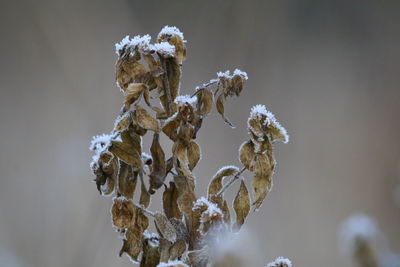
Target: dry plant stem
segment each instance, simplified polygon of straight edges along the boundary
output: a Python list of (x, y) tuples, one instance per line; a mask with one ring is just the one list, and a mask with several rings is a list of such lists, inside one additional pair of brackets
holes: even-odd
[(172, 99), (171, 92), (169, 86), (169, 82), (168, 77), (166, 64), (165, 59), (160, 53), (157, 53), (160, 59), (161, 65), (162, 68), (164, 72), (163, 75), (163, 82), (164, 92), (166, 96), (167, 100), (167, 105), (166, 107), (168, 116), (172, 115), (171, 114), (171, 107)]
[[(116, 82), (124, 94), (124, 102), (110, 134), (105, 134), (93, 137), (90, 148), (95, 152), (91, 165), (97, 188), (103, 195), (114, 196), (111, 211), (112, 221), (118, 232), (124, 233), (122, 247), (119, 255), (126, 254), (135, 262), (140, 262), (140, 266), (154, 267), (159, 266), (177, 267), (182, 266), (200, 267), (217, 266), (211, 252), (218, 243), (219, 235), (224, 233), (227, 228), (232, 233), (238, 232), (246, 220), (252, 205), (258, 210), (272, 186), (272, 176), (275, 162), (272, 143), (276, 141), (288, 142), (288, 136), (286, 131), (264, 105), (257, 105), (252, 108), (248, 120), (249, 139), (239, 147), (239, 159), (243, 166), (240, 170), (235, 166), (224, 166), (218, 170), (210, 181), (206, 196), (196, 197), (195, 186), (196, 178), (193, 171), (202, 156), (200, 144), (196, 138), (204, 120), (214, 107), (224, 121), (232, 127), (224, 112), (226, 102), (230, 97), (239, 96), (248, 77), (246, 73), (236, 68), (232, 74), (228, 71), (217, 73), (217, 77), (197, 87), (193, 95), (179, 95), (182, 63), (186, 57), (185, 41), (181, 32), (175, 27), (165, 26), (159, 34), (156, 43), (151, 44), (149, 35), (124, 38), (116, 47), (118, 58), (116, 64)], [(241, 177), (246, 169), (253, 174), (252, 186), (254, 199), (253, 205), (244, 179), (240, 179), (240, 186), (230, 206), (224, 196), (224, 192)], [(162, 190), (162, 211), (150, 211), (148, 208), (156, 190)], [(164, 134), (173, 143), (171, 156), (164, 149), (159, 136)], [(142, 141), (146, 134), (154, 136), (148, 155)], [(285, 259), (278, 258), (270, 267), (291, 267)], [(152, 89), (157, 91), (158, 105), (150, 103)], [(147, 233), (152, 220), (159, 234)], [(138, 182), (140, 182), (140, 197), (134, 202)], [(235, 221), (231, 220), (230, 211), (232, 207), (236, 215)], [(168, 174), (172, 174), (173, 179), (168, 178)], [(150, 111), (141, 105), (146, 104)], [(148, 167), (145, 173), (144, 166)]]
[(218, 198), (219, 197), (223, 194), (225, 190), (235, 182), (246, 169), (244, 166), (240, 171), (233, 176), (232, 177), (222, 188), (222, 189), (214, 196)]

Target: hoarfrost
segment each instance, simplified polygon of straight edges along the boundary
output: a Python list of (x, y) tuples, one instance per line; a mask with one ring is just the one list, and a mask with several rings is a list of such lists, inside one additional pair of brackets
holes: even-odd
[(194, 210), (198, 209), (204, 205), (208, 206), (207, 207), (207, 210), (203, 212), (203, 214), (207, 214), (210, 216), (221, 215), (223, 214), (221, 210), (216, 204), (209, 201), (203, 196), (197, 200), (193, 207), (193, 211)]
[(178, 265), (180, 267), (190, 267), (182, 261), (178, 260), (171, 260), (167, 262), (162, 262), (157, 265), (157, 267), (172, 267)]
[(177, 96), (174, 101), (178, 106), (185, 105), (183, 104), (187, 103), (191, 105), (194, 106), (197, 100), (197, 98), (196, 97), (192, 97), (189, 95), (179, 95), (181, 96)]
[(162, 35), (177, 35), (185, 42), (183, 34), (178, 28), (174, 26), (170, 26), (166, 25), (160, 32), (158, 36), (159, 38)]

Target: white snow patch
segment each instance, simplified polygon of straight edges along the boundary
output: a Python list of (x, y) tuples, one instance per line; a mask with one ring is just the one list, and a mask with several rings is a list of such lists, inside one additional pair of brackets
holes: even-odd
[(230, 75), (230, 71), (228, 70), (224, 72), (217, 72), (217, 73), (218, 78), (222, 78), (229, 79), (233, 77)]
[(236, 166), (232, 165), (228, 165), (228, 166), (221, 167), (218, 171), (217, 173), (219, 173), (223, 172), (227, 169), (236, 169), (234, 170), (239, 171), (239, 168)]
[(197, 98), (196, 97), (192, 97), (189, 95), (180, 95), (176, 97), (174, 101), (178, 106), (181, 106), (187, 103), (193, 106), (196, 104), (197, 100)]

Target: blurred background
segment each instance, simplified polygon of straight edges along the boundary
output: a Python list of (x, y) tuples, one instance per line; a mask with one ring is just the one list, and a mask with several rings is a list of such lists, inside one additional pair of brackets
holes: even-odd
[[(175, 25), (183, 31), (187, 42), (188, 58), (184, 63), (181, 93), (192, 93), (196, 85), (215, 77), (217, 71), (239, 68), (248, 72), (249, 79), (240, 98), (232, 99), (226, 107), (227, 115), (238, 128), (231, 130), (214, 111), (205, 122), (198, 136), (204, 154), (195, 172), (199, 180), (197, 190), (199, 195), (204, 194), (209, 179), (223, 165), (238, 164), (237, 151), (241, 143), (248, 139), (246, 121), (252, 104), (265, 104), (286, 128), (291, 136), (289, 144), (276, 143), (277, 166), (273, 187), (260, 212), (251, 214), (246, 227), (253, 247), (245, 254), (253, 260), (248, 266), (261, 266), (279, 256), (289, 257), (296, 266), (352, 266), (341, 257), (337, 240), (339, 226), (344, 219), (354, 213), (363, 212), (374, 218), (394, 251), (400, 252), (400, 74), (400, 1), (344, 0), (182, 1), (78, 1), (74, 0), (22, 1), (2, 1), (0, 5), (1, 54), (0, 69), (0, 266), (50, 267), (55, 266), (132, 266), (127, 257), (117, 255), (122, 242), (111, 226), (110, 211), (111, 199), (99, 196), (89, 167), (91, 152), (88, 148), (92, 136), (110, 131), (122, 103), (122, 95), (115, 84), (114, 75), (115, 54), (113, 45), (126, 35), (149, 34), (154, 38), (164, 25)], [(152, 209), (159, 209), (158, 201), (153, 200)]]

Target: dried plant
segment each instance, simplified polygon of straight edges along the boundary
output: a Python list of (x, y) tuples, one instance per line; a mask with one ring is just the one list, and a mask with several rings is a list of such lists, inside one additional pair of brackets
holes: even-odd
[[(111, 133), (107, 135), (95, 136), (92, 141), (91, 148), (94, 152), (91, 168), (96, 177), (97, 188), (102, 195), (114, 196), (111, 210), (113, 226), (121, 234), (123, 241), (120, 256), (125, 253), (135, 262), (143, 266), (213, 266), (213, 260), (210, 251), (214, 243), (223, 235), (238, 232), (253, 206), (255, 210), (259, 209), (272, 186), (272, 177), (275, 166), (273, 143), (277, 141), (288, 142), (288, 136), (286, 131), (263, 105), (257, 105), (252, 108), (248, 122), (249, 140), (240, 145), (239, 158), (244, 167), (226, 166), (217, 171), (209, 183), (207, 196), (197, 197), (195, 193), (196, 178), (193, 171), (201, 157), (201, 147), (195, 140), (204, 120), (210, 113), (215, 102), (216, 109), (228, 126), (234, 127), (225, 115), (224, 107), (226, 100), (233, 96), (239, 96), (248, 77), (246, 73), (236, 69), (231, 75), (229, 71), (217, 73), (217, 77), (198, 87), (192, 95), (180, 96), (180, 84), (182, 63), (186, 57), (185, 41), (182, 33), (175, 27), (165, 26), (158, 35), (156, 43), (152, 44), (149, 35), (124, 38), (121, 42), (116, 44), (118, 59), (116, 63), (116, 81), (124, 96), (123, 106)], [(224, 197), (224, 192), (236, 181), (240, 181), (240, 186), (233, 203), (235, 218), (232, 223), (228, 201)], [(162, 200), (163, 212), (153, 212), (148, 209), (152, 195), (159, 189), (163, 190)], [(173, 143), (171, 157), (160, 144), (160, 137), (164, 133)], [(142, 145), (142, 137), (147, 134), (152, 134), (151, 155), (144, 153)], [(254, 176), (252, 182), (253, 202), (243, 178), (244, 171), (252, 172)], [(289, 260), (279, 258), (267, 266), (292, 266)], [(154, 221), (157, 234), (148, 232), (149, 218)], [(140, 194), (135, 198), (135, 190), (140, 179)]]

